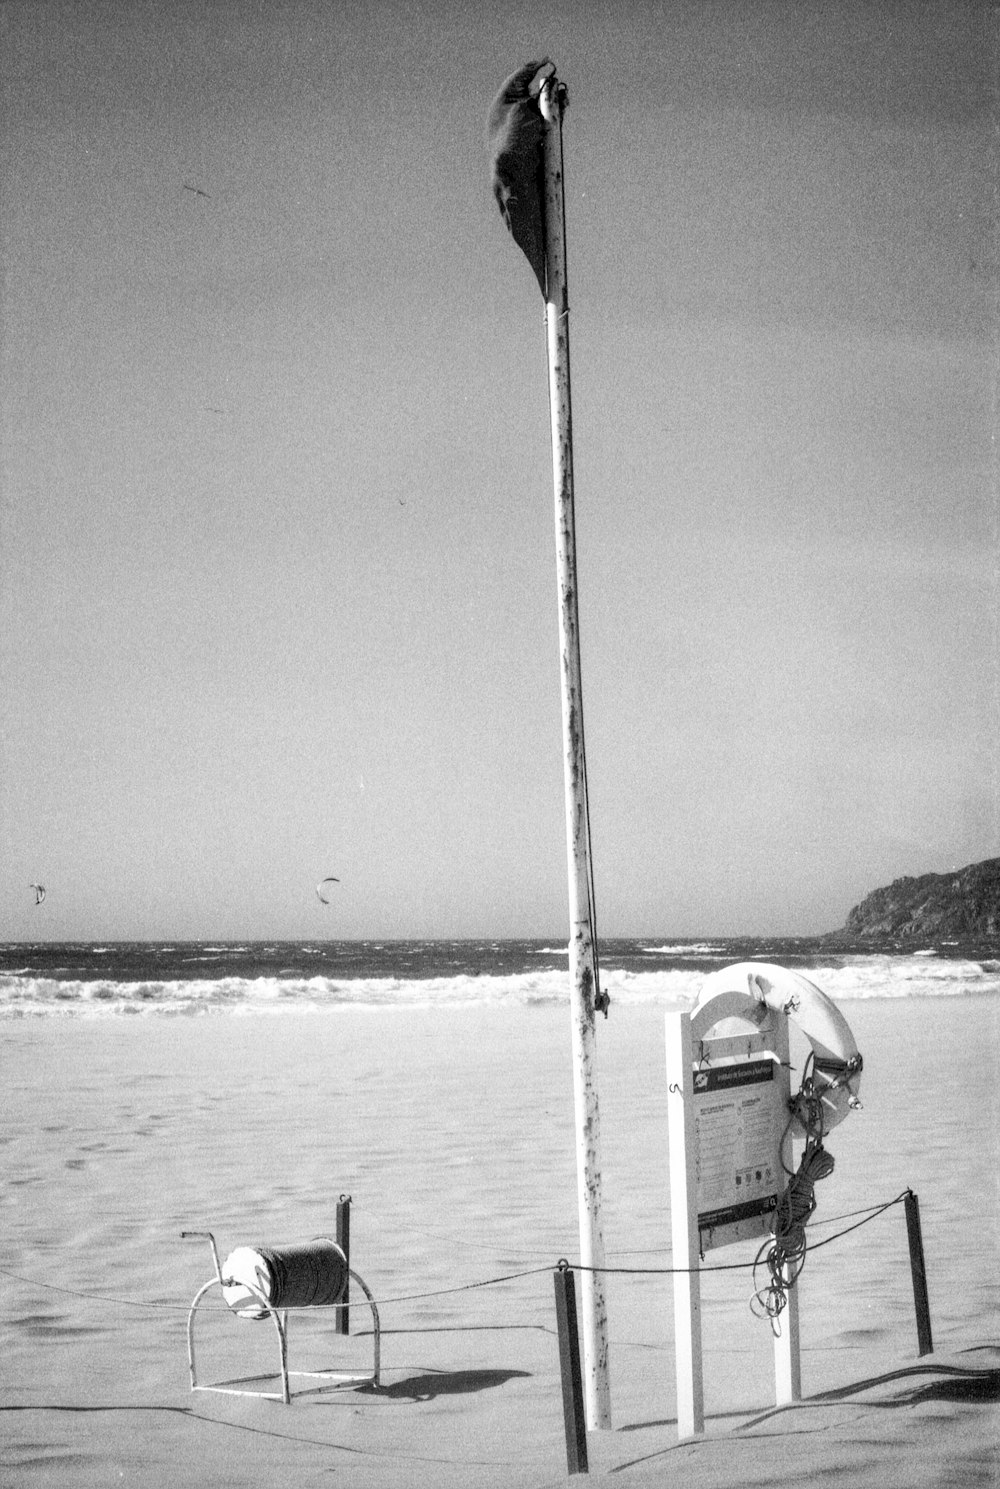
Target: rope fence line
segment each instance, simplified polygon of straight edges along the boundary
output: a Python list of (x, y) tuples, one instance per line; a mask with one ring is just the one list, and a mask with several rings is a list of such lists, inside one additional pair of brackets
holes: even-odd
[[(569, 1270), (631, 1275), (676, 1275), (719, 1271), (752, 1270), (759, 1264), (755, 1261), (737, 1263), (704, 1265), (689, 1268), (653, 1267), (634, 1268), (628, 1267), (587, 1267), (579, 1263), (566, 1263)], [(875, 1207), (862, 1219), (845, 1229), (808, 1246), (807, 1251), (818, 1249), (861, 1227), (893, 1207), (904, 1202), (910, 1190), (902, 1192), (894, 1199)]]
[[(561, 1258), (555, 1265), (550, 1263), (519, 1271), (455, 1286), (374, 1300), (378, 1307), (451, 1295), (482, 1289), (551, 1272), (556, 1269), (617, 1275), (674, 1275), (697, 1272), (753, 1270), (755, 1261), (685, 1268), (661, 1267), (626, 1267), (614, 1266), (590, 1267)], [(0, 1275), (46, 1290), (114, 1306), (189, 1313), (190, 1305), (153, 1300), (140, 1300), (107, 1297), (46, 1282), (0, 1267)], [(891, 1200), (863, 1211), (852, 1212), (865, 1217), (845, 1229), (809, 1245), (809, 1250), (819, 1249), (865, 1225), (904, 1201), (912, 1191), (907, 1189)], [(339, 1303), (331, 1305), (321, 1305), (323, 1311), (347, 1305)], [(295, 1312), (317, 1311), (306, 1307)]]
[[(867, 1219), (862, 1219), (841, 1231), (811, 1244), (807, 1249), (811, 1251), (823, 1247), (868, 1223)], [(867, 1218), (873, 1219), (890, 1208), (906, 1201), (907, 1195), (912, 1191), (904, 1191), (895, 1199), (885, 1204), (877, 1211)]]
[[(525, 1249), (509, 1246), (498, 1248), (436, 1229), (422, 1227), (414, 1233), (421, 1237), (444, 1241), (466, 1250), (483, 1251), (501, 1249), (507, 1257), (540, 1258), (551, 1254), (551, 1248), (545, 1249), (538, 1247)], [(810, 1227), (829, 1226), (860, 1215), (867, 1215), (885, 1208), (884, 1204), (876, 1204), (835, 1216), (810, 1219)], [(607, 1250), (606, 1255), (616, 1257), (669, 1255), (672, 1247), (667, 1246)], [(362, 1206), (352, 1199), (352, 1213), (363, 1216), (380, 1229), (385, 1229), (387, 1224), (377, 1213), (366, 1206)]]
[(0, 1266), (0, 1275), (49, 1291), (110, 1305), (146, 1309), (183, 1312), (188, 1313), (191, 1306), (153, 1300), (137, 1300), (107, 1297), (42, 1281), (38, 1278), (28, 1277)]

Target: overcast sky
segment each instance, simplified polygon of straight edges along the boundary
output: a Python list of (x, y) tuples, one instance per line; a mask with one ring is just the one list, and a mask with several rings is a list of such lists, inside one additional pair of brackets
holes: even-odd
[[(1000, 854), (998, 626), (996, 151), (995, 40), (986, 3), (478, 3), (326, 0), (8, 0), (2, 8), (2, 532), (0, 536), (0, 938), (526, 936), (567, 935), (555, 562), (542, 299), (490, 196), (484, 118), (499, 83), (523, 61), (549, 53), (570, 90), (565, 137), (583, 678), (599, 930), (606, 935), (806, 934), (831, 929), (876, 884)], [(313, 890), (326, 873), (341, 877), (326, 909)]]

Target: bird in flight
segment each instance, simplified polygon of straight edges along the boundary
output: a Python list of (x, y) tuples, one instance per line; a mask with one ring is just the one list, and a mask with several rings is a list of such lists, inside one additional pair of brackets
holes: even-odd
[(210, 194), (197, 187), (185, 182), (186, 183), (182, 183), (183, 189), (187, 190), (192, 193), (207, 199), (211, 199)]

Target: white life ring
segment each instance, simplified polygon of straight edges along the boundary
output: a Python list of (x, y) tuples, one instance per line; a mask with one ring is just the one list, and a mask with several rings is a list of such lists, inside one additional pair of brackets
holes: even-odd
[[(832, 1000), (801, 973), (768, 963), (743, 962), (721, 969), (705, 978), (691, 1017), (695, 1032), (702, 1037), (722, 1017), (737, 1017), (757, 1024), (761, 1005), (787, 1015), (807, 1037), (812, 1049), (810, 1080), (813, 1094), (820, 1101), (823, 1131), (829, 1131), (860, 1105), (858, 1097), (863, 1060), (847, 1021)], [(718, 1012), (707, 1005), (716, 1003)]]

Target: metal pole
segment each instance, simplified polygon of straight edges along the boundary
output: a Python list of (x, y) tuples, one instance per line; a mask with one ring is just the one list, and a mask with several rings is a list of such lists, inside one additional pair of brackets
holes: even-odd
[(350, 1255), (350, 1216), (351, 1196), (342, 1194), (337, 1204), (336, 1217), (336, 1242), (343, 1252), (346, 1260), (348, 1271), (341, 1300), (342, 1305), (336, 1311), (335, 1333), (346, 1336), (350, 1334), (349, 1309)]
[(567, 1458), (568, 1475), (589, 1472), (582, 1381), (580, 1362), (574, 1275), (567, 1263), (561, 1261), (554, 1274), (557, 1325)]
[(604, 1256), (601, 1216), (600, 1134), (596, 1075), (595, 1000), (598, 996), (585, 761), (577, 591), (562, 145), (562, 118), (567, 92), (553, 74), (543, 83), (538, 103), (544, 122), (544, 202), (546, 249), (546, 316), (556, 533), (570, 931), (569, 949), (580, 1238), (587, 1426), (592, 1430), (611, 1428), (606, 1305), (602, 1272)]
[(918, 1197), (912, 1190), (907, 1190), (904, 1202), (918, 1338), (918, 1358), (933, 1352), (930, 1312), (926, 1278)]

